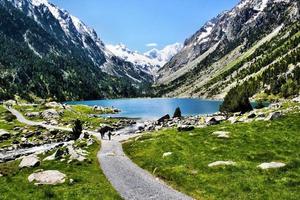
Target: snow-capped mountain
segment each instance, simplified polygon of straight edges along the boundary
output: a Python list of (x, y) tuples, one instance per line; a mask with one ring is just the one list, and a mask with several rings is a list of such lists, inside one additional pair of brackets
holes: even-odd
[(249, 48), (256, 48), (264, 44), (275, 36), (287, 25), (299, 20), (299, 16), (300, 4), (299, 0), (241, 0), (237, 6), (230, 10), (222, 13), (206, 23), (194, 34), (184, 42), (184, 46), (181, 51), (172, 58), (163, 68), (159, 70), (158, 75), (157, 84), (168, 85), (167, 93), (173, 96), (183, 95), (186, 96), (197, 96), (208, 88), (201, 89), (210, 79), (215, 77), (215, 74), (219, 74), (232, 62), (248, 51), (248, 55), (253, 52)]
[(106, 45), (107, 49), (108, 49), (115, 55), (129, 62), (134, 64), (137, 68), (142, 69), (147, 73), (151, 74), (155, 77), (156, 74), (159, 69), (166, 63), (176, 54), (180, 51), (183, 45), (179, 43), (174, 43), (176, 44), (169, 45), (164, 48), (161, 50), (159, 50), (155, 48), (143, 54), (136, 51), (133, 51), (127, 48), (124, 44), (112, 45)]
[[(134, 65), (113, 54), (109, 51), (93, 29), (89, 27), (76, 17), (72, 15), (67, 11), (59, 8), (46, 0), (1, 0), (2, 2), (6, 1), (12, 3), (12, 5), (20, 10), (37, 23), (47, 32), (57, 39), (58, 42), (72, 50), (81, 56), (86, 58), (93, 62), (95, 66), (99, 67), (102, 71), (114, 76), (126, 78), (137, 83), (152, 81), (152, 77), (141, 69)], [(49, 48), (49, 51), (40, 50), (35, 48), (31, 40), (28, 39), (29, 35), (25, 33), (24, 37), (30, 47), (37, 55), (42, 56), (50, 52), (58, 52), (53, 48)]]
[(183, 45), (184, 44), (179, 43), (175, 43), (175, 44), (168, 45), (163, 48), (164, 49), (159, 50), (155, 48), (143, 54), (146, 56), (152, 60), (153, 60), (153, 63), (162, 67), (168, 62), (169, 62), (174, 55), (175, 55), (182, 49)]

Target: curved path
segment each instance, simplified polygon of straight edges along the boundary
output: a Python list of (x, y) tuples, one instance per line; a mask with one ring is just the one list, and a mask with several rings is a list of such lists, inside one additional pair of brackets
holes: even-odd
[[(97, 156), (100, 163), (102, 169), (104, 173), (108, 179), (119, 193), (124, 200), (190, 200), (193, 199), (175, 190), (168, 186), (157, 178), (153, 176), (148, 172), (142, 169), (132, 162), (124, 153), (122, 148), (121, 141), (125, 140), (138, 135), (121, 135), (117, 136), (114, 136), (112, 141), (102, 140), (101, 150), (99, 151)], [(28, 120), (19, 112), (15, 109), (6, 107), (6, 109), (16, 116), (18, 121), (25, 124), (36, 126), (40, 126), (44, 127), (48, 129), (56, 129), (68, 131), (71, 131), (71, 129), (57, 126), (47, 125), (42, 122), (36, 122)], [(90, 134), (95, 136), (99, 139), (101, 138), (99, 133), (92, 131), (86, 131)]]

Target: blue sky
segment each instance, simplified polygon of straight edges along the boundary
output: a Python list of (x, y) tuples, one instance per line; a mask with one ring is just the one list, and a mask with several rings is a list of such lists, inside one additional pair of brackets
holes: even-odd
[[(166, 45), (178, 42), (182, 42), (194, 33), (208, 20), (225, 10), (232, 9), (240, 0), (48, 0), (51, 2), (67, 10), (73, 15), (78, 17), (89, 26), (95, 29), (101, 39), (107, 44), (114, 44), (123, 43), (131, 49), (144, 52), (154, 47), (161, 48)], [(152, 43), (152, 45), (146, 45)]]

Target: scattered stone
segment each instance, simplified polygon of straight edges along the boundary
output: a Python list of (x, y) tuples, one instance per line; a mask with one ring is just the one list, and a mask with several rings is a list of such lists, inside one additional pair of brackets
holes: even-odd
[(266, 119), (266, 121), (273, 120), (275, 120), (281, 117), (282, 116), (281, 112), (272, 112), (274, 113), (270, 113)]
[(216, 131), (212, 133), (212, 135), (216, 135), (218, 139), (219, 138), (225, 138), (226, 139), (230, 137), (230, 135), (229, 137), (230, 132), (222, 131)]
[(238, 121), (236, 117), (231, 117), (227, 120), (231, 122), (231, 124), (234, 124), (238, 122)]
[(74, 182), (74, 180), (73, 179), (69, 179), (69, 184), (73, 184)]
[(195, 129), (195, 127), (190, 125), (179, 125), (177, 128), (177, 129), (179, 132), (184, 131), (191, 131)]
[(220, 123), (221, 122), (217, 121), (214, 117), (209, 117), (207, 118), (206, 119), (206, 124), (209, 125), (216, 125)]
[(292, 99), (293, 102), (300, 103), (300, 96), (296, 97)]
[(256, 116), (255, 112), (250, 112), (247, 117), (248, 119), (252, 119), (256, 117)]
[(2, 173), (1, 175), (0, 173), (0, 177), (3, 177)]
[(49, 170), (41, 172), (31, 174), (28, 178), (29, 182), (31, 182), (35, 181), (36, 183), (36, 185), (54, 185), (61, 184), (65, 182), (66, 175), (56, 170)]
[(170, 119), (170, 115), (168, 114), (164, 116), (159, 119), (158, 118), (158, 123), (164, 123), (164, 122), (169, 120)]
[(30, 118), (36, 117), (40, 116), (40, 113), (38, 112), (29, 112), (24, 115)]
[(32, 167), (36, 167), (40, 165), (40, 163), (39, 158), (35, 155), (32, 155), (24, 157), (19, 165), (19, 168), (24, 168), (28, 167), (28, 168)]
[(174, 153), (171, 152), (165, 152), (162, 157), (164, 157), (162, 158), (170, 156)]
[(11, 137), (10, 133), (2, 129), (0, 129), (0, 140), (6, 140), (10, 138)]
[(70, 145), (68, 146), (67, 147), (68, 151), (70, 155), (70, 160), (76, 160), (80, 162), (82, 162), (86, 160), (86, 158), (82, 155), (76, 152), (76, 150), (72, 147), (74, 146)]
[(268, 106), (268, 107), (272, 109), (278, 109), (282, 107), (282, 103), (273, 103)]
[(61, 149), (58, 149), (56, 152), (49, 156), (44, 159), (43, 161), (49, 161), (61, 159), (63, 156), (64, 154), (65, 156), (65, 151)]
[(43, 110), (42, 114), (41, 114), (44, 119), (50, 119), (59, 118), (59, 113), (54, 109), (49, 109), (44, 111)]
[(49, 102), (45, 104), (46, 107), (51, 108), (61, 107), (62, 105), (56, 102)]
[(230, 161), (218, 161), (211, 163), (207, 166), (209, 167), (224, 166), (236, 165), (236, 162)]
[(286, 164), (279, 162), (272, 162), (268, 163), (263, 163), (258, 166), (258, 168), (265, 170), (270, 169), (281, 168), (286, 166)]

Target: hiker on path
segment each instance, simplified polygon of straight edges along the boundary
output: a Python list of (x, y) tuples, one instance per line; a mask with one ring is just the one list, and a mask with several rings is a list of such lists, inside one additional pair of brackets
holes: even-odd
[(109, 140), (111, 140), (111, 139), (112, 134), (110, 130), (108, 133)]

